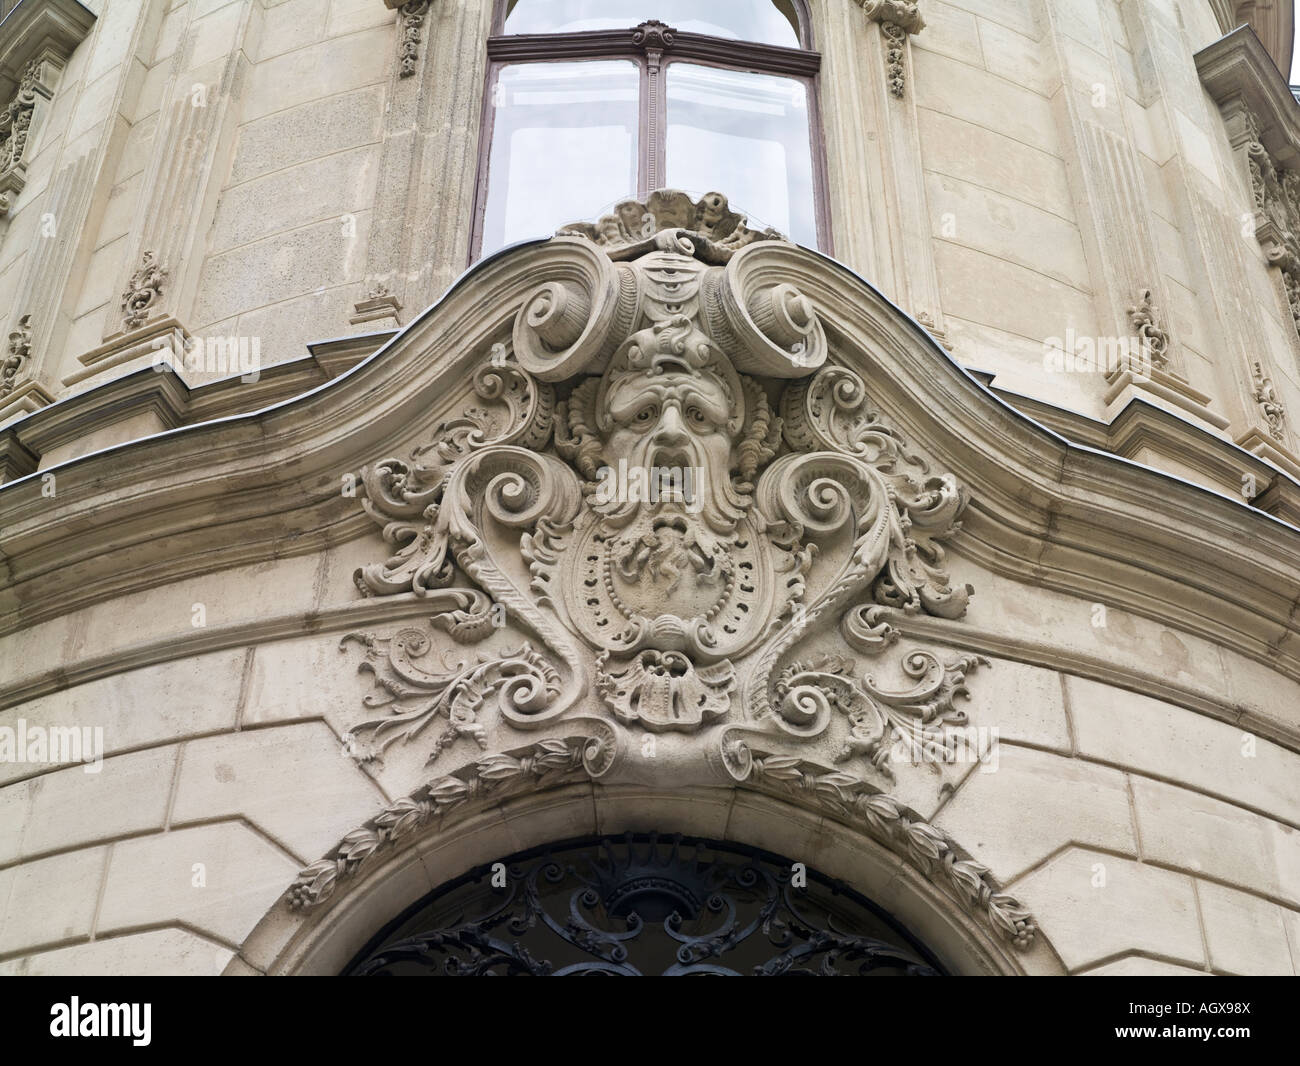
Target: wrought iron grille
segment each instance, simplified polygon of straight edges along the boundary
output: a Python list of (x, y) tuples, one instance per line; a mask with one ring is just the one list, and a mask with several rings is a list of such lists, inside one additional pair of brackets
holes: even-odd
[(716, 976), (831, 976), (849, 974), (880, 976), (936, 976), (944, 972), (929, 952), (876, 905), (844, 885), (770, 853), (733, 844), (690, 838), (631, 835), (569, 842), (522, 853), (479, 868), (433, 892), (376, 936), (345, 971), (347, 975)]

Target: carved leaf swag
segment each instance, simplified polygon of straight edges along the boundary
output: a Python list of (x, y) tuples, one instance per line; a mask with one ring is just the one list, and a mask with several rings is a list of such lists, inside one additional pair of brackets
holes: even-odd
[[(805, 780), (799, 758), (774, 753), (752, 761), (733, 729), (766, 746), (802, 744), (834, 727), (840, 765), (857, 758), (889, 779), (891, 752), (926, 761), (945, 760), (965, 715), (953, 705), (979, 657), (946, 662), (919, 648), (900, 660), (911, 686), (896, 692), (839, 655), (798, 656), (798, 646), (811, 633), (833, 631), (855, 652), (877, 657), (899, 637), (893, 620), (919, 613), (960, 619), (973, 589), (949, 583), (943, 542), (957, 532), (966, 497), (950, 475), (932, 471), (871, 406), (863, 377), (845, 366), (825, 365), (828, 345), (813, 304), (777, 273), (789, 253), (777, 237), (754, 236), (725, 203), (665, 192), (561, 238), (603, 252), (607, 336), (592, 335), (593, 296), (575, 281), (543, 281), (518, 311), (510, 345), (497, 344), (471, 381), (483, 405), (445, 422), (407, 460), (387, 459), (362, 471), (365, 508), (395, 553), (354, 575), (365, 596), (411, 593), (430, 602), (430, 623), (460, 642), (479, 642), (508, 618), (538, 642), (448, 665), (431, 658), (431, 636), (421, 629), (355, 634), (377, 689), (364, 703), (389, 710), (349, 731), (351, 754), (366, 760), (442, 721), (429, 763), (462, 736), (485, 750), (498, 725), (530, 730), (565, 715), (584, 697), (590, 672), (599, 704), (582, 715), (598, 735), (536, 745), (521, 755), (487, 755), (394, 805), (301, 875), (290, 900), (314, 905), (377, 848), (505, 781), (540, 786), (582, 769), (595, 778), (612, 764), (617, 729), (695, 732), (734, 780)], [(865, 821), (890, 845), (943, 875), (961, 898), (986, 909), (998, 930), (1023, 947), (1033, 922), (939, 834), (852, 773), (818, 769), (803, 787)], [(699, 469), (703, 490), (693, 509), (681, 495), (654, 502), (599, 497), (597, 473), (620, 463)], [(558, 404), (553, 379), (566, 390)]]
[(7, 352), (0, 364), (0, 397), (9, 394), (17, 385), (20, 372), (30, 357), (31, 349), (31, 315), (23, 315), (18, 322), (18, 328), (9, 334)]
[(0, 212), (7, 212), (12, 205), (12, 198), (23, 189), (25, 182), (26, 150), (37, 97), (37, 84), (41, 69), (41, 60), (31, 60), (25, 68), (14, 97), (0, 113)]
[(1255, 232), (1269, 263), (1280, 268), (1285, 292), (1295, 328), (1300, 334), (1300, 173), (1277, 165), (1260, 139), (1259, 121), (1252, 113), (1245, 112), (1250, 139), (1246, 146), (1246, 158), (1256, 213)]
[(971, 909), (983, 913), (993, 930), (1019, 948), (1026, 948), (1032, 943), (1037, 927), (1031, 914), (1014, 896), (998, 891), (984, 864), (962, 856), (945, 833), (920, 819), (892, 797), (872, 790), (868, 785), (848, 775), (789, 756), (733, 751), (732, 758), (747, 762), (752, 780), (769, 791), (793, 793), (847, 822), (862, 824), (875, 836), (937, 883), (942, 884)]
[(400, 41), (399, 78), (406, 78), (415, 74), (419, 58), (419, 49), (422, 25), (431, 5), (431, 0), (411, 0), (400, 7), (401, 28)]
[[(487, 755), (453, 774), (433, 780), (395, 802), (349, 834), (328, 855), (301, 870), (284, 897), (292, 910), (310, 910), (323, 904), (378, 853), (408, 839), (434, 822), (444, 826), (471, 804), (493, 801), (524, 791), (540, 792), (579, 780), (604, 777), (615, 758), (616, 741), (611, 731), (597, 727), (591, 735), (545, 740), (520, 751)], [(996, 934), (1021, 949), (1031, 946), (1037, 927), (1032, 916), (1015, 897), (999, 891), (986, 866), (964, 855), (943, 832), (921, 819), (906, 806), (848, 774), (793, 757), (748, 748), (741, 740), (728, 740), (724, 753), (742, 784), (771, 794), (796, 796), (801, 803), (815, 807), (849, 825), (859, 825), (974, 912), (982, 915)]]
[(978, 656), (965, 656), (946, 664), (927, 651), (915, 650), (903, 657), (904, 674), (917, 680), (915, 687), (901, 693), (878, 686), (871, 673), (854, 680), (851, 661), (843, 656), (825, 655), (789, 665), (776, 681), (775, 693), (782, 717), (790, 723), (821, 729), (833, 713), (840, 713), (847, 721), (848, 733), (834, 760), (840, 764), (860, 756), (892, 780), (891, 758), (900, 753), (913, 763), (923, 763), (938, 772), (939, 764), (955, 761), (958, 755), (957, 735), (949, 728), (967, 725), (967, 713), (953, 706), (954, 697), (969, 694), (965, 686), (966, 675), (988, 661)]

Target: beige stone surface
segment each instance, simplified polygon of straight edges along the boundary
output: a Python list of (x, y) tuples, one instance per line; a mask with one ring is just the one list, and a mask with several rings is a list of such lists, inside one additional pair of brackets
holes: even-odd
[(1300, 822), (1300, 757), (1276, 744), (1237, 728), (1153, 699), (1076, 677), (1066, 678), (1071, 720), (1079, 753), (1119, 767), (1127, 767), (1201, 791), (1214, 794), (1292, 823)]
[[(31, 725), (95, 728), (103, 729), (104, 751), (110, 754), (234, 728), (246, 651), (241, 648), (118, 673), (23, 703), (20, 714)], [(22, 764), (0, 764), (0, 781), (11, 780), (32, 772)]]
[(4, 900), (0, 926), (0, 953), (9, 954), (27, 947), (51, 945), (90, 935), (109, 849), (98, 847), (72, 851), (0, 870), (0, 900)]
[[(730, 777), (670, 729), (658, 764), (637, 753), (638, 724), (623, 739), (620, 785), (571, 785), (582, 801), (513, 793), (473, 816), (503, 849), (595, 832), (687, 826), (812, 862), (862, 845), (824, 798), (861, 774), (936, 825), (1024, 900), (1069, 968), (1098, 976), (1300, 972), (1300, 684), (1292, 540), (1234, 494), (1241, 456), (1227, 442), (1262, 424), (1248, 364), (1263, 361), (1287, 413), (1280, 443), (1300, 451), (1300, 345), (1279, 273), (1247, 228), (1255, 203), (1239, 135), (1202, 84), (1194, 55), (1222, 34), (1210, 4), (1151, 0), (922, 0), (927, 26), (904, 46), (902, 96), (886, 88), (879, 30), (846, 0), (810, 6), (823, 65), (818, 84), (837, 253), (948, 343), (958, 363), (993, 375), (1000, 395), (1058, 407), (1089, 440), (1105, 437), (1101, 378), (1046, 369), (1050, 340), (1127, 330), (1126, 306), (1151, 287), (1180, 372), (1230, 422), (1220, 441), (1143, 423), (1124, 456), (1233, 499), (1233, 507), (1042, 434), (975, 390), (937, 349), (918, 349), (897, 313), (793, 251), (737, 307), (777, 276), (814, 295), (833, 360), (860, 367), (872, 403), (932, 464), (973, 489), (963, 531), (946, 540), (952, 586), (977, 590), (963, 619), (926, 616), (920, 648), (987, 655), (959, 706), (1001, 739), (996, 770), (901, 766), (894, 782), (823, 738), (809, 747), (784, 820)], [(27, 183), (0, 228), (0, 338), (26, 313), (38, 320), (30, 374), (51, 397), (74, 400), (142, 364), (138, 356), (69, 387), (62, 381), (119, 326), (121, 293), (146, 246), (171, 248), (164, 308), (192, 333), (258, 337), (265, 366), (306, 357), (309, 342), (365, 332), (352, 310), (380, 278), (393, 287), (411, 330), (379, 358), (297, 408), (322, 421), (308, 440), (291, 417), (252, 414), (96, 459), (90, 453), (169, 429), (170, 411), (118, 408), (38, 456), (42, 472), (62, 463), (59, 498), (27, 508), (21, 486), (0, 494), (0, 613), (19, 629), (0, 638), (0, 722), (102, 728), (106, 757), (101, 770), (0, 764), (0, 973), (215, 973), (266, 914), (286, 940), (298, 921), (276, 901), (296, 875), (387, 804), (454, 767), (564, 733), (569, 718), (529, 733), (484, 710), (486, 737), (458, 736), (431, 768), (430, 747), (445, 718), (365, 769), (343, 751), (339, 736), (374, 714), (361, 645), (338, 649), (342, 634), (427, 626), (427, 602), (360, 596), (352, 575), (394, 550), (336, 507), (341, 474), (428, 442), (491, 344), (504, 339), (545, 269), (509, 280), (513, 259), (473, 273), (431, 318), (420, 318), (468, 262), (490, 4), (435, 0), (422, 21), (416, 77), (397, 76), (402, 15), (380, 0), (94, 0), (97, 24), (71, 57), (28, 147)], [(434, 828), (413, 865), (370, 888), (376, 909), (399, 907), (481, 854)], [(493, 654), (538, 636), (535, 619), (474, 647)], [(884, 864), (873, 874), (887, 903), (916, 872)], [(206, 125), (184, 105), (196, 85), (212, 92)], [(247, 969), (272, 965), (283, 942), (271, 939)], [(195, 506), (199, 486), (241, 485)], [(818, 652), (843, 652), (831, 619)], [(436, 632), (438, 654), (469, 654)], [(1279, 136), (1300, 151), (1300, 129), (1285, 124)], [(605, 713), (589, 690), (582, 720)], [(192, 476), (168, 497), (158, 482)]]
[(986, 773), (984, 766), (969, 776), (952, 800), (940, 811), (934, 822), (1006, 881), (1013, 880), (1035, 864), (1067, 846), (1076, 844), (1137, 855), (1125, 775), (1116, 771), (1049, 753), (1001, 744), (995, 770)]
[(345, 753), (336, 735), (321, 721), (274, 728), (254, 729), (189, 742), (183, 754), (171, 819), (175, 825), (240, 815), (305, 861), (311, 861), (384, 804), (384, 796)]
[(174, 778), (178, 748), (167, 746), (107, 758), (97, 765), (71, 766), (30, 778), (6, 788), (27, 796), (25, 808), (21, 813), (22, 838), (20, 851), (24, 857), (72, 848), (125, 835), (163, 828)]
[(1162, 782), (1133, 777), (1134, 805), (1144, 857), (1151, 861), (1188, 870), (1288, 902), (1293, 906), (1300, 904), (1300, 830), (1227, 803)]
[(132, 839), (115, 845), (106, 877), (96, 930), (101, 935), (155, 924), (182, 923), (227, 946), (239, 944), (274, 901), (296, 870), (296, 863), (249, 826), (235, 820)]
[(113, 937), (0, 962), (0, 975), (16, 976), (93, 977), (167, 976), (216, 976), (226, 968), (234, 954), (231, 949), (185, 929), (169, 928)]
[(1268, 901), (1203, 880), (1196, 885), (1212, 968), (1219, 972), (1247, 975), (1291, 976), (1294, 972), (1283, 909)]
[(1204, 966), (1204, 951), (1192, 880), (1185, 875), (1080, 848), (1069, 848), (1013, 886), (1018, 896), (1034, 908), (1066, 966), (1075, 971), (1136, 950), (1168, 962), (1197, 967)]

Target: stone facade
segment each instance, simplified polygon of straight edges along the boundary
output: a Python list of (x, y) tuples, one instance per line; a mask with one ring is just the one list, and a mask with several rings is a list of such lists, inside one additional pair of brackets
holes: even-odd
[[(468, 266), (492, 5), (482, 0), (98, 0), (22, 5), (32, 28), (0, 43), (0, 329), (0, 855), (0, 973), (338, 973), (382, 926), (433, 889), (480, 864), (552, 841), (646, 830), (757, 845), (843, 879), (886, 909), (956, 973), (1300, 974), (1300, 238), (1300, 111), (1275, 64), (1290, 51), (1290, 9), (1192, 0), (810, 0), (834, 261), (749, 225), (724, 197), (664, 192), (609, 215)], [(607, 492), (620, 471), (682, 471), (687, 479)], [(159, 351), (203, 353), (156, 369)]]

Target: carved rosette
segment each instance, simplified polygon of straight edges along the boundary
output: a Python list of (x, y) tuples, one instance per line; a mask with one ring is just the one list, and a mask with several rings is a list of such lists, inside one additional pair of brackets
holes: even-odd
[[(402, 831), (440, 816), (439, 795), (462, 802), (486, 788), (483, 769), (538, 786), (572, 772), (609, 779), (769, 788), (792, 773), (815, 775), (812, 789), (910, 859), (935, 874), (1018, 944), (1032, 936), (1032, 922), (944, 837), (883, 796), (902, 763), (951, 762), (968, 678), (984, 661), (899, 643), (911, 615), (962, 618), (972, 589), (949, 580), (943, 543), (957, 532), (966, 497), (953, 478), (913, 451), (872, 403), (869, 385), (856, 370), (835, 360), (816, 305), (805, 290), (807, 255), (775, 235), (750, 232), (721, 196), (660, 192), (591, 224), (568, 226), (534, 256), (508, 341), (488, 344), (466, 408), (405, 459), (388, 458), (362, 470), (365, 509), (394, 550), (389, 558), (357, 570), (356, 584), (367, 597), (412, 596), (428, 602), (429, 618), (420, 624), (349, 635), (374, 683), (365, 717), (347, 732), (350, 755), (372, 761), (392, 744), (421, 744), (443, 775), (303, 874), (293, 899), (312, 904), (366, 855)], [(659, 760), (627, 758), (651, 733), (665, 752)], [(542, 737), (526, 757), (508, 740), (526, 730)]]

